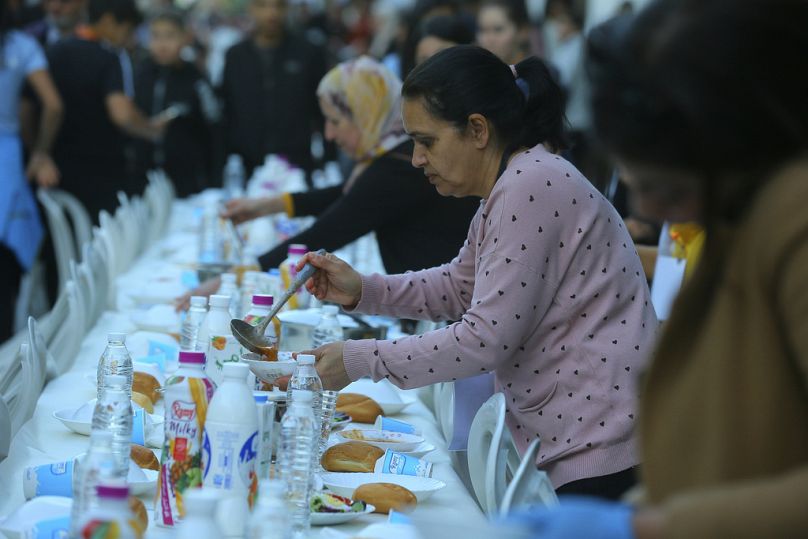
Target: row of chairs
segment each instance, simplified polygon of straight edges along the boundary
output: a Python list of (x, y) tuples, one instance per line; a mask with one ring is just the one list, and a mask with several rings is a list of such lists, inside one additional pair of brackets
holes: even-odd
[[(537, 437), (521, 456), (505, 423), (506, 411), (506, 400), (501, 392), (490, 397), (476, 413), (469, 430), (467, 452), (455, 452), (453, 464), (462, 477), (466, 475), (480, 507), (489, 517), (503, 516), (517, 510), (527, 510), (532, 507), (558, 505), (558, 498), (546, 473), (537, 469), (535, 464), (542, 440)], [(451, 382), (433, 384), (430, 392), (422, 393), (422, 398), (431, 408), (447, 443), (452, 439), (454, 432), (454, 400), (455, 384)]]
[(167, 227), (174, 195), (173, 186), (164, 174), (156, 172), (149, 174), (149, 183), (143, 196), (130, 199), (119, 193), (120, 205), (113, 215), (103, 210), (100, 215), (98, 228), (91, 226), (87, 212), (76, 199), (67, 193), (53, 190), (40, 192), (38, 196), (44, 207), (55, 250), (60, 288), (58, 297), (51, 310), (38, 320), (29, 315), (26, 327), (0, 347), (0, 462), (7, 456), (12, 438), (33, 414), (39, 397), (47, 381), (64, 373), (71, 367), (79, 351), (84, 337), (106, 310), (115, 305), (115, 280), (145, 248), (162, 235)]

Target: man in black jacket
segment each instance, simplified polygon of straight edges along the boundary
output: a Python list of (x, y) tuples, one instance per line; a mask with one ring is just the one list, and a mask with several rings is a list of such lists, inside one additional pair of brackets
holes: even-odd
[(306, 171), (308, 176), (312, 169), (311, 141), (313, 131), (322, 129), (322, 118), (316, 96), (316, 88), (326, 71), (325, 50), (305, 36), (293, 34), (286, 25), (287, 0), (251, 0), (249, 12), (254, 22), (254, 33), (245, 40), (235, 45), (227, 52), (221, 92), (223, 100), (227, 152), (241, 155), (248, 175), (261, 164), (267, 154), (279, 154)]
[(220, 172), (213, 170), (216, 156), (214, 150), (214, 126), (219, 120), (220, 113), (218, 101), (208, 81), (195, 65), (182, 59), (180, 53), (188, 39), (182, 15), (174, 11), (164, 11), (150, 19), (150, 58), (141, 63), (136, 72), (136, 103), (141, 110), (153, 115), (167, 113), (178, 116), (168, 127), (164, 136), (158, 142), (139, 141), (137, 147), (137, 161), (140, 176), (153, 167), (163, 168), (174, 184), (179, 197), (186, 197), (214, 185), (214, 178), (218, 179)]

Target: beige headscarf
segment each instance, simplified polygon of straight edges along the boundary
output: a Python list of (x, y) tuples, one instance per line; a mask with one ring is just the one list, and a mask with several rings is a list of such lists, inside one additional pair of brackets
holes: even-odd
[(355, 155), (350, 156), (358, 162), (346, 185), (346, 190), (372, 160), (386, 153), (408, 139), (401, 118), (401, 99), (400, 95), (402, 84), (399, 78), (386, 67), (368, 56), (362, 56), (357, 59), (341, 63), (329, 71), (320, 82), (317, 91), (318, 97), (324, 99), (355, 123), (361, 132), (360, 141)]

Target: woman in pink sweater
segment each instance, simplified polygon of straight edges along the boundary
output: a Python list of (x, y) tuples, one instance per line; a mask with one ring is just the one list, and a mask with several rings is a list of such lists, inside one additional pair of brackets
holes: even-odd
[(483, 199), (458, 257), (443, 266), (397, 275), (361, 275), (332, 255), (307, 255), (304, 259), (320, 269), (306, 286), (317, 298), (364, 312), (410, 318), (457, 322), (423, 335), (385, 341), (365, 340), (328, 344), (315, 351), (324, 385), (336, 390), (361, 377), (386, 378), (403, 389), (492, 372), (508, 403), (507, 424), (520, 451), (538, 436), (543, 440), (536, 464), (548, 473), (558, 491), (617, 497), (631, 485), (638, 458), (635, 443), (637, 380), (654, 339), (657, 323), (640, 261), (625, 227), (614, 209), (571, 164), (552, 152), (562, 145), (563, 103), (560, 90), (541, 61), (532, 57), (511, 68), (486, 51), (470, 45), (444, 50), (414, 70), (403, 85), (403, 115), (405, 127), (415, 144), (412, 161), (443, 196), (477, 196)]

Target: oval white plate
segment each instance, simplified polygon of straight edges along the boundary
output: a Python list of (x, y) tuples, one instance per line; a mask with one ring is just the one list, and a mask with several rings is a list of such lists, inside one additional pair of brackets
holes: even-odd
[(152, 496), (155, 492), (159, 472), (154, 470), (146, 469), (142, 469), (142, 471), (145, 475), (146, 479), (142, 481), (132, 481), (128, 482), (130, 489), (130, 493), (137, 496), (150, 494)]
[(402, 475), (367, 473), (356, 473), (326, 472), (321, 474), (324, 485), (335, 494), (352, 498), (355, 489), (362, 485), (372, 483), (393, 483), (405, 487), (415, 495), (419, 503), (426, 500), (436, 492), (447, 485), (438, 479)]
[(348, 522), (356, 519), (362, 516), (375, 512), (375, 507), (368, 503), (364, 512), (334, 513), (310, 513), (310, 521), (311, 525), (322, 526), (336, 525)]
[(412, 450), (408, 451), (403, 451), (403, 453), (419, 458), (421, 458), (427, 454), (435, 450), (436, 448), (434, 445), (426, 441), (421, 444)]
[[(60, 421), (68, 429), (80, 435), (89, 436), (92, 428), (92, 421), (83, 421), (72, 419), (75, 409), (64, 409), (53, 412), (53, 417)], [(162, 426), (165, 420), (162, 416), (151, 414), (147, 415), (151, 419), (152, 425), (148, 427), (151, 433), (162, 432)], [(147, 445), (160, 448), (162, 444), (155, 445), (149, 440), (155, 436), (147, 436)]]
[(253, 373), (261, 380), (268, 383), (272, 383), (279, 377), (292, 375), (297, 364), (295, 360), (287, 361), (270, 361), (252, 360), (241, 358), (243, 362), (247, 363)]
[[(356, 429), (350, 429), (348, 430), (343, 430), (337, 433), (338, 438), (343, 442), (354, 441), (361, 441), (385, 450), (389, 449), (400, 452), (407, 452), (415, 449), (425, 441), (423, 437), (410, 434), (388, 431)], [(373, 439), (352, 438), (346, 435), (356, 431)], [(376, 441), (382, 437), (385, 441)]]

